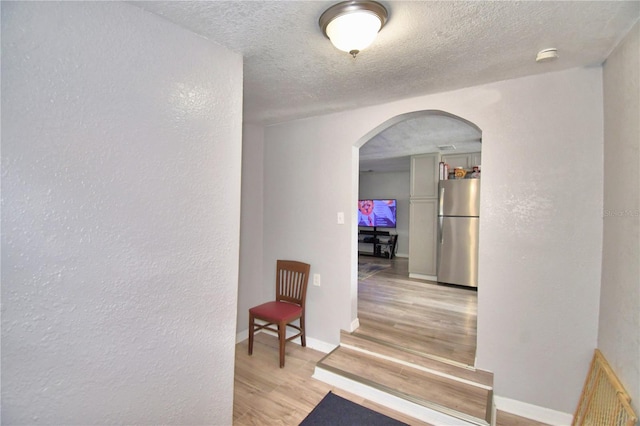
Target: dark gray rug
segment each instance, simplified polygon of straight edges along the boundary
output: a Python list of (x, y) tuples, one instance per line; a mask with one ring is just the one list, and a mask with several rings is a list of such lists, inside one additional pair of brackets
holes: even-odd
[(374, 426), (408, 426), (407, 424), (398, 421), (387, 416), (362, 406), (329, 392), (322, 400), (302, 422), (299, 426), (357, 426), (361, 425)]

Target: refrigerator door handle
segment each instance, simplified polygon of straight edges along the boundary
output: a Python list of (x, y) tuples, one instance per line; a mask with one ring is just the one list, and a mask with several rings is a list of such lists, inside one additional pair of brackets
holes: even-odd
[(445, 191), (445, 188), (441, 185), (439, 185), (439, 190), (438, 209), (438, 214), (439, 216), (443, 216), (443, 203)]
[(443, 225), (443, 219), (440, 215), (437, 219), (437, 234), (438, 246), (436, 252), (436, 277), (438, 276), (441, 268), (441, 260), (442, 262), (441, 256), (443, 240), (443, 235), (442, 231)]

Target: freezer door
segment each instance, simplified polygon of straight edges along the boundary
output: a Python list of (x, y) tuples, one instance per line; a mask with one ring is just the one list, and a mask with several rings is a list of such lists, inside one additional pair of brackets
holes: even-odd
[(438, 249), (437, 278), (438, 282), (473, 287), (477, 287), (478, 255), (478, 245), (479, 217), (439, 217), (438, 235), (439, 241)]
[(458, 179), (440, 181), (439, 186), (439, 216), (479, 216), (480, 198), (480, 179)]

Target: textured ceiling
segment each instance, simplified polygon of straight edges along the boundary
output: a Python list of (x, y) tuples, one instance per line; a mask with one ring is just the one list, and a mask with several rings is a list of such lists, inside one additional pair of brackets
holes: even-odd
[(410, 155), (436, 152), (457, 153), (481, 152), (481, 132), (476, 126), (454, 116), (442, 113), (417, 112), (409, 115), (406, 119), (380, 132), (360, 148), (360, 171), (387, 172), (408, 171), (410, 167)]
[[(318, 18), (334, 1), (155, 1), (130, 3), (163, 17), (243, 55), (244, 59), (244, 121), (264, 125), (387, 102), (398, 99), (477, 85), (495, 81), (583, 66), (599, 66), (640, 15), (640, 1), (381, 1), (389, 10), (389, 20), (372, 46), (360, 53), (356, 59), (334, 48), (318, 28)], [(560, 57), (557, 62), (535, 63), (538, 50), (556, 46)]]

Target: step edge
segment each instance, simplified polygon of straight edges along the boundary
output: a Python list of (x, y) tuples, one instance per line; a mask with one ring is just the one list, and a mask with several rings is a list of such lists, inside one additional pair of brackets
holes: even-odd
[(368, 386), (316, 366), (312, 378), (359, 396), (368, 400), (409, 416), (431, 425), (448, 426), (479, 426), (473, 423), (470, 423), (424, 406), (419, 405)]
[[(473, 416), (431, 401), (427, 401), (384, 385), (362, 377), (344, 370), (324, 364), (321, 359), (316, 365), (317, 368), (342, 376), (348, 379), (362, 384), (405, 400), (417, 405), (433, 410), (437, 411), (446, 415), (453, 417), (481, 426), (491, 426), (487, 419), (483, 419)], [(491, 397), (494, 392), (490, 392)], [(489, 401), (487, 405), (492, 405)]]
[[(493, 386), (493, 373), (490, 371), (476, 368), (476, 367), (461, 363), (434, 355), (402, 347), (401, 346), (368, 336), (361, 336), (343, 331), (344, 335), (345, 335), (352, 339), (368, 341), (382, 346), (427, 359), (431, 361), (439, 362), (468, 372), (487, 376), (487, 381), (492, 384), (482, 383), (487, 386)], [(353, 345), (346, 343), (351, 346)]]
[[(436, 371), (418, 367), (418, 371), (434, 376), (446, 379), (452, 382), (456, 382), (463, 385), (470, 386), (483, 391), (487, 392), (486, 397), (486, 405), (484, 408), (486, 422), (491, 420), (492, 416), (493, 398), (494, 392), (493, 387), (480, 384), (460, 378)], [(336, 352), (342, 348), (347, 351), (357, 352), (375, 360), (377, 358), (384, 361), (398, 364), (403, 367), (414, 368), (416, 366), (405, 361), (390, 359), (387, 356), (355, 348), (348, 347), (349, 345), (343, 344), (336, 348), (332, 353)], [(375, 383), (363, 377), (350, 372), (341, 368), (325, 364), (324, 361), (330, 356), (328, 355), (318, 362), (324, 367), (332, 370), (344, 372), (345, 376), (351, 377), (356, 381), (361, 378), (360, 382)], [(379, 382), (378, 385), (391, 389), (393, 389)], [(420, 401), (428, 401), (417, 397), (413, 397)], [(394, 390), (394, 392), (398, 392), (405, 394), (404, 392)], [(456, 411), (458, 410), (447, 408)], [(435, 402), (430, 403), (437, 404)]]
[(474, 366), (446, 358), (412, 349), (403, 347), (402, 346), (369, 336), (355, 334), (357, 330), (352, 333), (347, 333), (347, 335), (353, 338), (369, 341), (401, 351), (409, 353), (450, 365), (463, 369), (473, 371), (479, 371)]
[(362, 348), (355, 347), (349, 344), (345, 344), (341, 343), (339, 347), (343, 347), (354, 351), (366, 354), (370, 356), (386, 360), (392, 362), (430, 374), (450, 380), (472, 386), (488, 391), (492, 391), (494, 386), (488, 385), (463, 378), (416, 364), (389, 356), (370, 351)]

